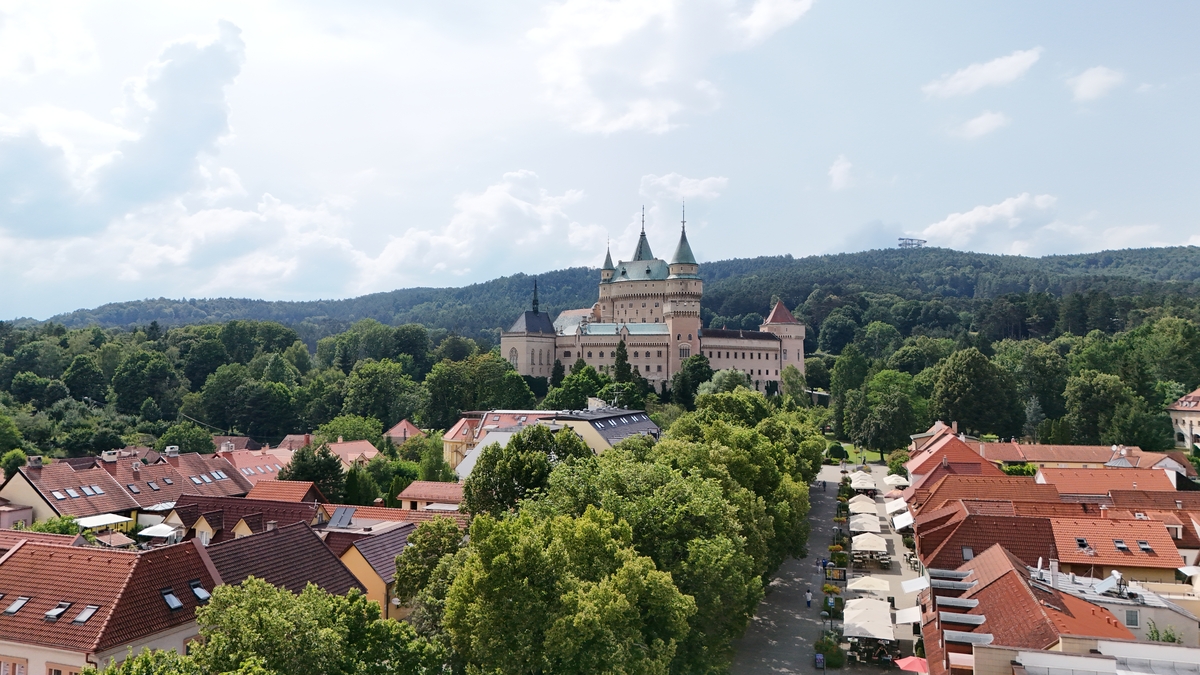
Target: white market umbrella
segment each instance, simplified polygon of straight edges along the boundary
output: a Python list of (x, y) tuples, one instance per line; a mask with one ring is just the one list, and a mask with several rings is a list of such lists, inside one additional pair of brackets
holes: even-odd
[(886, 640), (895, 640), (892, 621), (890, 604), (886, 601), (869, 598), (857, 598), (846, 602), (844, 610), (844, 635), (848, 637), (865, 637)]
[(884, 481), (887, 485), (895, 487), (902, 487), (910, 485), (908, 479), (903, 476), (894, 474), (885, 477)]
[(907, 510), (907, 503), (902, 499), (886, 502), (884, 506), (885, 512), (889, 515)]
[(852, 480), (851, 487), (856, 490), (878, 490), (878, 485), (875, 480), (869, 477)]
[(852, 514), (878, 514), (877, 507), (874, 503), (867, 504), (862, 503), (851, 503), (849, 506), (849, 512)]
[(885, 593), (891, 590), (890, 583), (886, 580), (870, 576), (864, 576), (850, 581), (847, 586), (847, 590), (863, 592), (876, 592)]
[(851, 505), (858, 504), (869, 504), (873, 506), (875, 504), (875, 500), (873, 498), (863, 495), (857, 495), (849, 499), (848, 503)]
[(852, 516), (849, 523), (849, 528), (851, 532), (866, 532), (879, 533), (881, 529), (878, 516), (864, 514)]
[(887, 552), (887, 541), (882, 537), (873, 533), (868, 532), (856, 536), (852, 538), (852, 551), (879, 552)]

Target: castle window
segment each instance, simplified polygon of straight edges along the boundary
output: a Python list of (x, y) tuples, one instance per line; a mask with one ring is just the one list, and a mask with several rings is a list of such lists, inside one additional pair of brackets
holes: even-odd
[(786, 348), (782, 350), (783, 358), (783, 360), (787, 360), (787, 350)]
[(691, 341), (692, 339), (692, 334), (689, 334), (688, 336), (688, 340)]
[(657, 352), (657, 357), (661, 358), (662, 356), (662, 352), (663, 351), (659, 350)]
[(659, 303), (657, 302), (655, 302), (654, 305), (654, 307), (659, 307)]
[(639, 356), (639, 352), (637, 351), (636, 350), (633, 354), (633, 357), (636, 358)]
[(571, 356), (571, 352), (569, 351), (564, 351), (563, 356), (564, 354), (564, 358), (568, 358)]
[(641, 306), (644, 307), (646, 307), (646, 303), (644, 301)]
[(662, 365), (658, 365), (657, 368), (657, 372), (662, 372)]
[(519, 358), (517, 349), (515, 347), (510, 349), (509, 356), (509, 360), (513, 367), (517, 367)]
[(679, 346), (679, 355), (680, 359), (687, 359), (690, 355), (690, 346), (685, 344)]
[(587, 356), (588, 358), (592, 358), (593, 354), (590, 350), (588, 353), (587, 351)]
[(677, 334), (677, 340), (681, 340), (681, 334)]
[(604, 358), (605, 354), (603, 351), (600, 351), (599, 353), (599, 357), (602, 358)]

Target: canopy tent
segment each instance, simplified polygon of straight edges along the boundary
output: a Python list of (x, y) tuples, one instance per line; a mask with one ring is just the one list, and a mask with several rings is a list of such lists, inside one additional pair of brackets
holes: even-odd
[(884, 503), (885, 511), (888, 515), (907, 510), (907, 503), (902, 499), (901, 499)]
[(857, 478), (865, 477), (869, 478), (870, 477), (869, 473), (861, 470), (857, 470), (849, 474), (849, 476), (852, 481)]
[(902, 490), (897, 489), (893, 489), (884, 494), (885, 499), (890, 500), (902, 498), (904, 494)]
[(887, 543), (885, 539), (877, 534), (867, 532), (852, 538), (852, 551), (883, 552), (887, 552)]
[(1190, 578), (1190, 577), (1195, 576), (1200, 573), (1200, 566), (1187, 566), (1183, 567), (1177, 568), (1179, 572)]
[(880, 533), (881, 529), (878, 516), (865, 514), (851, 516), (849, 524), (849, 528), (851, 532), (867, 532)]
[(870, 497), (863, 495), (857, 495), (849, 499), (848, 503), (851, 505), (858, 504), (866, 504), (873, 505), (876, 503), (874, 499)]
[(886, 601), (869, 598), (856, 598), (846, 602), (844, 610), (844, 629), (843, 634), (847, 637), (855, 637), (870, 638), (890, 641), (895, 639), (890, 610), (890, 604)]
[(91, 529), (131, 522), (131, 518), (110, 513), (105, 513), (76, 519), (76, 524), (83, 529)]
[(887, 485), (895, 487), (904, 487), (910, 485), (909, 480), (903, 476), (895, 474), (892, 474), (885, 477), (884, 481)]
[(849, 512), (852, 514), (869, 514), (878, 515), (877, 507), (873, 502), (869, 504), (861, 503), (851, 503), (849, 506)]
[(854, 478), (851, 482), (851, 487), (856, 490), (877, 490), (878, 486), (874, 479), (867, 477)]
[(906, 511), (894, 517), (893, 524), (894, 529), (898, 531), (906, 528), (912, 526), (914, 519), (911, 513)]
[(897, 611), (895, 617), (895, 624), (908, 624), (921, 622), (922, 617), (921, 610), (919, 606), (905, 608)]
[(883, 579), (877, 577), (865, 576), (850, 581), (847, 586), (847, 590), (852, 591), (886, 593), (890, 591), (890, 583)]
[(137, 534), (140, 536), (154, 538), (169, 537), (177, 532), (176, 527), (165, 523), (162, 523), (141, 529)]
[(906, 594), (914, 593), (929, 587), (930, 586), (928, 578), (924, 576), (920, 576), (913, 579), (906, 580), (901, 583), (902, 590)]

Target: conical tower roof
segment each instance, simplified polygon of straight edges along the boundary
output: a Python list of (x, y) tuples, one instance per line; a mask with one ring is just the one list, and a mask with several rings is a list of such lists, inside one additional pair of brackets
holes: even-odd
[(681, 236), (679, 242), (672, 258), (669, 264), (673, 265), (678, 264), (687, 264), (698, 265), (686, 236), (686, 227), (681, 228)]
[(613, 270), (615, 269), (612, 261), (610, 249), (606, 248), (606, 257), (602, 268), (601, 269), (605, 271)]
[(635, 261), (646, 261), (653, 260), (654, 256), (650, 248), (645, 232), (643, 227), (632, 260)]

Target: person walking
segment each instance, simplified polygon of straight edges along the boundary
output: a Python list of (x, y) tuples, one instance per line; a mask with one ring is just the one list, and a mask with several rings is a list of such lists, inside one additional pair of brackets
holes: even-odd
[(813, 596), (811, 589), (806, 589), (805, 595), (806, 603), (807, 607), (811, 608), (811, 604)]

